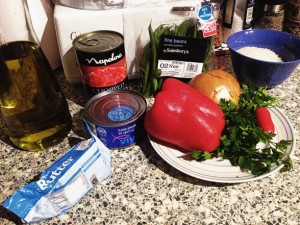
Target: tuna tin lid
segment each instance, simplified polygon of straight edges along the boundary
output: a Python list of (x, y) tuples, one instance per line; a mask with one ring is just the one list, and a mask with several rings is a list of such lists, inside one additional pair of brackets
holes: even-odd
[(95, 53), (96, 52), (106, 52), (115, 49), (124, 44), (124, 40), (123, 35), (117, 32), (113, 31), (105, 30), (101, 30), (103, 31), (95, 31), (83, 34), (74, 39), (73, 43), (73, 47), (78, 51), (91, 52)]
[(106, 91), (96, 95), (88, 101), (84, 109), (84, 115), (88, 120), (94, 124), (100, 125), (104, 127), (113, 127), (127, 124), (132, 122), (136, 120), (144, 114), (146, 110), (147, 104), (145, 98), (137, 92), (128, 90), (114, 90), (110, 91)]

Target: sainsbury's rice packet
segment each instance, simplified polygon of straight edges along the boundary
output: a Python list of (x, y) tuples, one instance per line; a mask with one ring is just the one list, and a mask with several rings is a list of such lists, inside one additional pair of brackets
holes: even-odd
[(111, 172), (111, 152), (93, 133), (84, 120), (87, 128), (92, 137), (75, 145), (66, 153), (58, 159), (44, 171), (41, 174), (39, 180), (30, 183), (18, 190), (2, 204), (6, 208), (21, 218), (23, 222), (31, 223), (41, 221), (63, 214), (71, 208), (87, 193), (92, 190), (93, 186), (107, 178)]

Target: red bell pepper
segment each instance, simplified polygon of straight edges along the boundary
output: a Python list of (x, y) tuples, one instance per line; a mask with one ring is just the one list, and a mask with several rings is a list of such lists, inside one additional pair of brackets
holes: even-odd
[(205, 96), (195, 89), (184, 83), (174, 78), (167, 78), (164, 82), (161, 91), (156, 95), (154, 104), (150, 110), (146, 113), (144, 125), (147, 132), (152, 136), (160, 140), (171, 144), (180, 147), (182, 150), (191, 151), (195, 150), (213, 152), (220, 144), (220, 138), (225, 125), (225, 117), (223, 112), (219, 105), (218, 105), (209, 98)]
[(270, 132), (274, 133), (275, 131), (275, 127), (271, 117), (270, 111), (266, 108), (262, 107), (260, 107), (255, 110), (255, 112), (256, 120), (259, 127), (265, 132)]

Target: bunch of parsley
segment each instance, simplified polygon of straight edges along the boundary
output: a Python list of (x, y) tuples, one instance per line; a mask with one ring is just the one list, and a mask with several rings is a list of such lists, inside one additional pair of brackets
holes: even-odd
[[(222, 133), (220, 146), (213, 152), (209, 152), (193, 151), (189, 153), (193, 158), (199, 161), (205, 160), (214, 157), (221, 157), (229, 160), (233, 166), (239, 166), (242, 171), (248, 171), (257, 176), (261, 175), (270, 171), (272, 165), (276, 164), (278, 165), (282, 163), (287, 171), (292, 168), (292, 162), (289, 156), (285, 151), (292, 141), (288, 140), (281, 140), (277, 143), (272, 140), (275, 134), (269, 132), (265, 132), (260, 128), (258, 127), (255, 116), (255, 110), (259, 107), (268, 107), (275, 106), (277, 102), (276, 98), (269, 95), (266, 88), (242, 85), (243, 92), (240, 96), (239, 104), (237, 105), (230, 100), (221, 99), (220, 105), (225, 115), (225, 127)], [(265, 148), (261, 149), (257, 148), (259, 141), (267, 144)]]

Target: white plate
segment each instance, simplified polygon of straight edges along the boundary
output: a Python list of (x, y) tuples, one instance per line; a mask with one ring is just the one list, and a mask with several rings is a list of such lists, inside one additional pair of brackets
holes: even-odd
[[(271, 168), (271, 171), (265, 174), (259, 176), (255, 176), (250, 173), (242, 172), (239, 167), (232, 166), (229, 160), (217, 159), (212, 159), (201, 162), (194, 160), (188, 160), (183, 157), (185, 154), (173, 147), (167, 146), (158, 140), (150, 136), (149, 137), (150, 143), (158, 154), (168, 163), (175, 168), (182, 172), (186, 174), (203, 180), (221, 183), (236, 183), (247, 182), (256, 180), (261, 179), (275, 173), (281, 169), (283, 165), (278, 165), (274, 164)], [(279, 109), (275, 108), (269, 108), (270, 110), (272, 119), (275, 126), (275, 130), (276, 136), (274, 137), (274, 141), (285, 140), (293, 140), (291, 145), (289, 145), (286, 151), (287, 154), (291, 155), (294, 150), (296, 145), (296, 141), (294, 131), (289, 121), (285, 116)]]

